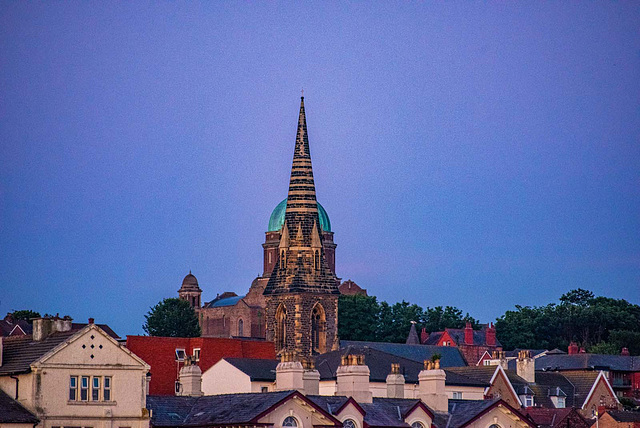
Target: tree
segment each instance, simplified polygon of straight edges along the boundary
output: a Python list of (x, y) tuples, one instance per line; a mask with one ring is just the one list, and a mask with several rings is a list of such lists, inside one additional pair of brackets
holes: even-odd
[(575, 341), (593, 353), (619, 353), (622, 347), (627, 347), (632, 354), (639, 354), (640, 350), (636, 344), (640, 335), (640, 306), (632, 304), (622, 299), (614, 299), (600, 296), (596, 297), (589, 290), (575, 289), (561, 296), (559, 305), (553, 303), (540, 307), (516, 306), (516, 311), (508, 311), (496, 321), (496, 330), (498, 338), (506, 349), (520, 348), (551, 349), (556, 348), (565, 349), (570, 342)]
[(343, 296), (339, 298), (338, 308), (339, 312), (338, 320), (341, 339), (352, 340), (404, 343), (410, 330), (411, 322), (415, 322), (418, 329), (425, 328), (428, 332), (441, 331), (447, 328), (463, 328), (468, 320), (476, 328), (480, 327), (477, 321), (467, 313), (464, 317), (462, 311), (457, 308), (449, 306), (424, 309), (418, 305), (403, 301), (391, 305), (384, 301), (380, 302), (373, 296)]
[(16, 310), (11, 313), (12, 316), (14, 320), (24, 320), (32, 324), (32, 319), (41, 317), (40, 313), (35, 311), (24, 309), (26, 310)]
[(187, 301), (176, 298), (167, 298), (155, 305), (145, 316), (146, 321), (142, 329), (151, 336), (180, 337), (199, 337), (201, 333), (197, 316), (194, 310)]
[(375, 296), (350, 295), (340, 295), (338, 302), (338, 309), (339, 313), (338, 322), (338, 330), (340, 333), (340, 338), (346, 340), (353, 340), (372, 341), (376, 340), (376, 333), (378, 325), (378, 320), (379, 306)]

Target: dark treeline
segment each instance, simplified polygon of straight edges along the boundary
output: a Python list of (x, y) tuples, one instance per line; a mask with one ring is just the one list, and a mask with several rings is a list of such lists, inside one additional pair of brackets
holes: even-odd
[(580, 288), (564, 294), (559, 300), (559, 304), (553, 303), (538, 307), (516, 306), (516, 310), (507, 312), (496, 321), (497, 337), (506, 349), (522, 348), (541, 349), (549, 349), (558, 348), (566, 351), (568, 344), (573, 341), (588, 352), (597, 353), (620, 354), (622, 347), (627, 347), (632, 355), (640, 355), (640, 306), (628, 302), (622, 299), (614, 299), (606, 297), (595, 297), (592, 292)]
[[(594, 295), (591, 291), (576, 289), (565, 294), (556, 302), (541, 307), (517, 306), (515, 310), (508, 311), (496, 321), (497, 337), (506, 351), (517, 348), (542, 349), (560, 349), (566, 351), (570, 342), (575, 342), (588, 352), (595, 353), (620, 354), (622, 347), (627, 347), (632, 355), (640, 355), (640, 306), (622, 300)], [(413, 320), (417, 323), (418, 334), (423, 326), (427, 332), (441, 331), (447, 328), (463, 328), (468, 320), (477, 329), (480, 323), (468, 314), (464, 315), (460, 309), (450, 306), (444, 307), (424, 308), (404, 301), (391, 305), (386, 302), (378, 302), (375, 296), (341, 296), (339, 302), (339, 330), (341, 339), (403, 343), (406, 339)]]
[(480, 327), (477, 321), (457, 308), (449, 306), (444, 307), (424, 308), (404, 301), (390, 305), (386, 301), (378, 302), (375, 296), (348, 296), (344, 295), (339, 297), (339, 307), (338, 328), (341, 340), (354, 340), (404, 343), (410, 330), (411, 322), (415, 321), (419, 334), (423, 327), (428, 332), (440, 331), (446, 328), (463, 328), (468, 320), (476, 328)]

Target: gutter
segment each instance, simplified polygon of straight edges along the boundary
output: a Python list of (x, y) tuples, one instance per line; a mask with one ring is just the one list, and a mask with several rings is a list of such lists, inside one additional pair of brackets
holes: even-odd
[(13, 398), (17, 401), (18, 400), (19, 384), (19, 378), (13, 375), (9, 375), (10, 378), (15, 380), (15, 398)]

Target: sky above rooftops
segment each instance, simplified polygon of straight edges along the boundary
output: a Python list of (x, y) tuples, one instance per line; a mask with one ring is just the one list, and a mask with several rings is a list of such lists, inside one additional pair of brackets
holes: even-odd
[(174, 297), (190, 268), (197, 277), (206, 302), (226, 290), (242, 295), (262, 269), (262, 244), (272, 210), (287, 194), (301, 88), (305, 89), (305, 106), (318, 200), (327, 210), (335, 235), (337, 276), (352, 280), (383, 301), (407, 300), (425, 306), (454, 305), (487, 323), (516, 305), (543, 305), (576, 287), (640, 304), (640, 20), (640, 7), (635, 2), (549, 3), (206, 3), (9, 2), (0, 7), (0, 312), (26, 308), (109, 324), (119, 335), (140, 334), (146, 311), (164, 297)]

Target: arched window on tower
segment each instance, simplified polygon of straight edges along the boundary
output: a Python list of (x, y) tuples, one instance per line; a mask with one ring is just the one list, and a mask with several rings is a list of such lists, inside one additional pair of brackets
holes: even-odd
[(275, 320), (275, 339), (276, 349), (279, 351), (285, 348), (286, 344), (286, 309), (283, 304), (281, 304), (276, 311)]
[(283, 269), (285, 268), (286, 264), (286, 254), (285, 250), (281, 250), (280, 257), (280, 268)]
[(311, 319), (311, 330), (312, 352), (315, 353), (324, 353), (326, 350), (326, 317), (324, 309), (320, 303), (317, 303), (312, 310)]
[(239, 319), (238, 322), (238, 336), (240, 337), (244, 337), (244, 323), (242, 319)]
[(320, 268), (320, 260), (319, 251), (317, 250), (315, 250), (314, 261), (315, 270), (319, 270)]

